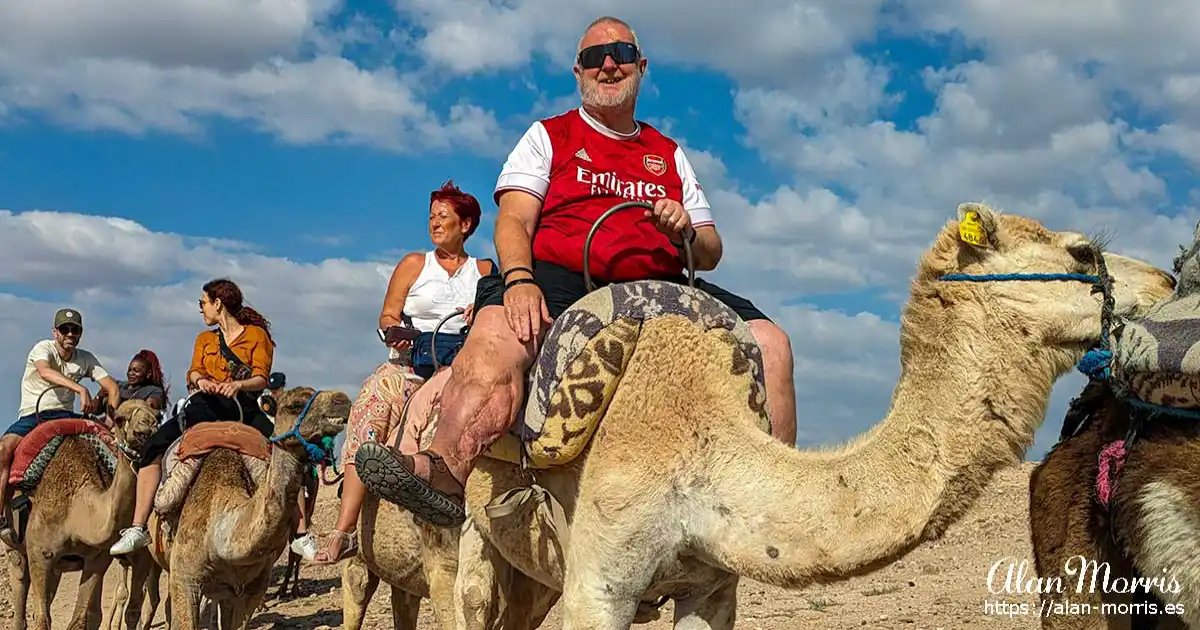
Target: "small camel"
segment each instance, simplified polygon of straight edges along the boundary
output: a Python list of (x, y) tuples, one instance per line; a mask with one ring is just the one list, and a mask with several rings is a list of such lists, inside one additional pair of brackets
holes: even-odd
[(101, 598), (104, 576), (112, 560), (108, 550), (132, 519), (136, 474), (133, 469), (136, 454), (153, 433), (159, 419), (155, 410), (142, 400), (126, 400), (118, 406), (111, 431), (93, 420), (69, 419), (44, 421), (20, 442), (13, 469), (24, 474), (13, 482), (30, 500), (27, 528), (22, 542), (4, 541), (9, 544), (10, 578), (15, 630), (25, 630), (27, 598), (33, 603), (33, 630), (50, 629), (50, 610), (63, 572), (82, 572), (70, 628), (94, 628), (101, 624)]
[[(920, 260), (901, 319), (901, 373), (886, 420), (841, 448), (798, 452), (769, 436), (759, 354), (743, 322), (730, 325), (721, 304), (674, 284), (645, 282), (611, 286), (591, 293), (555, 321), (543, 349), (556, 359), (538, 362), (524, 419), (540, 410), (546, 421), (524, 444), (511, 434), (500, 439), (478, 463), (466, 486), (468, 519), (455, 546), (427, 540), (425, 555), (458, 564), (453, 597), (460, 629), (492, 628), (507, 606), (519, 602), (525, 615), (540, 620), (562, 592), (564, 630), (622, 628), (654, 617), (660, 604), (674, 599), (676, 628), (732, 628), (736, 614), (736, 588), (741, 576), (789, 589), (875, 571), (942, 533), (970, 507), (999, 468), (1017, 464), (1043, 418), (1052, 386), (1100, 338), (1102, 299), (1077, 273), (1109, 278), (1115, 312), (1136, 313), (1171, 292), (1171, 275), (1140, 261), (1105, 252), (1078, 232), (1053, 232), (1032, 219), (1002, 214), (983, 204), (962, 204)], [(365, 444), (357, 459), (361, 476), (371, 478)], [(561, 345), (583, 348), (564, 360)], [(518, 466), (520, 448), (532, 464)]]
[[(197, 630), (202, 595), (216, 603), (221, 628), (244, 628), (264, 600), (273, 566), (290, 543), (298, 522), (296, 497), (303, 483), (303, 465), (319, 460), (348, 418), (351, 401), (347, 394), (296, 387), (279, 394), (272, 445), (256, 443), (262, 437), (254, 429), (236, 422), (206, 423), (187, 429), (178, 446), (196, 455), (182, 457), (169, 474), (165, 472), (150, 523), (151, 543), (149, 549), (156, 566), (144, 582), (130, 581), (129, 589), (139, 597), (144, 589), (151, 602), (156, 598), (161, 571), (168, 574), (167, 610), (172, 630)], [(153, 606), (145, 606), (141, 612), (143, 619), (154, 617)], [(258, 436), (253, 447), (245, 446), (249, 435)], [(169, 489), (179, 495), (164, 499), (164, 491)], [(265, 466), (259, 456), (269, 452)], [(132, 610), (137, 603), (131, 598), (127, 607)]]

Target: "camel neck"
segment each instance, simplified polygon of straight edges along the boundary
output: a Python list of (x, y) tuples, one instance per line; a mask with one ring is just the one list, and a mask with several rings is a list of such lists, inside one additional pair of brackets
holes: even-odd
[[(712, 518), (691, 518), (684, 536), (696, 541), (696, 551), (712, 563), (748, 578), (788, 588), (861, 574), (903, 556), (920, 542), (940, 535), (977, 497), (999, 468), (1018, 464), (1043, 416), (1053, 381), (1071, 366), (1070, 356), (1030, 347), (1008, 348), (1009, 356), (1000, 356), (999, 344), (967, 327), (939, 327), (956, 338), (927, 339), (903, 331), (905, 364), (885, 420), (837, 450), (803, 451), (787, 447), (743, 421), (704, 426), (708, 446), (698, 452), (714, 460), (705, 462), (711, 481)], [(747, 414), (744, 403), (709, 401), (733, 417)], [(696, 380), (694, 397), (715, 385)], [(648, 374), (646, 378), (672, 380), (674, 375)], [(629, 369), (621, 381), (624, 385), (637, 371)], [(721, 464), (734, 453), (737, 466)], [(687, 344), (675, 343), (674, 348), (686, 353)], [(700, 364), (703, 357), (695, 356), (685, 363)]]
[(302, 466), (298, 458), (285, 448), (278, 445), (272, 447), (268, 470), (248, 501), (236, 511), (237, 526), (226, 530), (232, 535), (216, 547), (225, 561), (235, 563), (247, 560), (277, 547), (274, 543), (280, 536), (280, 532), (287, 529), (291, 520), (291, 511), (295, 506), (295, 498), (302, 484), (301, 473)]

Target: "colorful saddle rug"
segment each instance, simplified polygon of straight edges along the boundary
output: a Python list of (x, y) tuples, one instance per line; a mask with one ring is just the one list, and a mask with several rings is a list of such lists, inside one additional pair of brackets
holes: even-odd
[(110, 476), (115, 474), (118, 450), (115, 438), (105, 426), (98, 422), (80, 418), (46, 420), (39, 424), (17, 444), (10, 470), (8, 484), (26, 493), (32, 493), (61, 445), (68, 438), (82, 439), (93, 446), (102, 465)]

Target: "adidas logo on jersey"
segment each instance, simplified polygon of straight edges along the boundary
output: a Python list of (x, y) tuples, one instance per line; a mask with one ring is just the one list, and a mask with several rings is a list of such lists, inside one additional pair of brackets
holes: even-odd
[(590, 162), (592, 161), (590, 157), (587, 153), (585, 149), (581, 148), (580, 150), (575, 153), (575, 157), (579, 158), (586, 161)]

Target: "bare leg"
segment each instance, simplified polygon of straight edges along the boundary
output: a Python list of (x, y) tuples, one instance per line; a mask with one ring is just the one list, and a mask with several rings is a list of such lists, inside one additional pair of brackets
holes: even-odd
[[(503, 306), (488, 306), (478, 313), (468, 339), (454, 363), (453, 370), (444, 392), (438, 429), (429, 449), (442, 456), (454, 477), (462, 482), (469, 476), (476, 458), (502, 435), (515, 420), (518, 410), (524, 399), (524, 373), (532, 363), (547, 328), (543, 328), (536, 344), (522, 344), (516, 337), (506, 320)], [(424, 460), (419, 457), (416, 461), (420, 468)], [(418, 469), (418, 474), (429, 474)]]
[[(6, 434), (0, 440), (0, 514), (3, 514), (3, 509), (7, 504), (9, 499), (8, 492), (9, 494), (8, 480), (16, 446), (20, 441), (22, 436), (11, 434)], [(8, 525), (15, 527), (15, 524)]]
[(783, 330), (768, 320), (753, 320), (748, 323), (752, 333), (762, 350), (767, 398), (772, 427), (772, 435), (789, 446), (795, 446), (796, 438), (796, 411), (793, 354), (789, 339)]
[(357, 471), (367, 488), (381, 498), (405, 508), (422, 521), (438, 527), (457, 527), (464, 521), (463, 485), (474, 466), (475, 459), (512, 424), (523, 398), (524, 372), (533, 362), (540, 339), (536, 343), (522, 344), (509, 327), (502, 306), (489, 306), (477, 313), (473, 327), (454, 364), (444, 392), (438, 428), (429, 449), (413, 455), (400, 454), (381, 444), (368, 443), (361, 446), (356, 459)]
[(154, 499), (161, 479), (161, 458), (158, 458), (151, 464), (140, 469), (137, 476), (135, 507), (133, 518), (133, 525), (145, 528), (153, 508)]
[(134, 513), (131, 526), (122, 530), (120, 538), (113, 544), (109, 551), (111, 555), (121, 555), (133, 552), (148, 546), (150, 542), (147, 526), (153, 507), (155, 497), (161, 477), (161, 456), (148, 465), (142, 467), (138, 469)]

